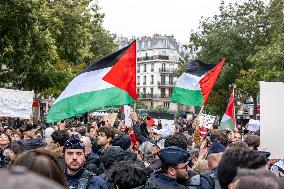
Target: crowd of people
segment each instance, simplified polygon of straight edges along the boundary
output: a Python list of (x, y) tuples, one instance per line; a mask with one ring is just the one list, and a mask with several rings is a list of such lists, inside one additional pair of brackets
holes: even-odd
[(41, 123), (36, 123), (31, 120), (8, 126), (8, 122), (2, 121), (0, 127), (1, 131), (0, 136), (0, 180), (1, 188), (10, 189), (41, 188), (100, 189), (213, 189), (277, 189), (284, 188), (284, 160), (276, 161), (269, 160), (270, 153), (259, 150), (260, 140), (259, 133), (244, 133), (242, 128), (237, 128), (233, 131), (228, 129), (224, 130), (218, 129), (217, 123), (203, 135), (200, 132), (198, 118), (194, 120), (178, 120), (172, 132), (165, 132), (165, 126), (160, 122), (149, 125), (147, 117), (139, 117), (135, 112), (130, 115), (133, 125), (125, 126), (123, 119), (117, 119), (113, 126), (105, 117), (93, 117), (89, 123), (84, 123), (77, 119), (64, 120), (57, 124), (50, 125)]

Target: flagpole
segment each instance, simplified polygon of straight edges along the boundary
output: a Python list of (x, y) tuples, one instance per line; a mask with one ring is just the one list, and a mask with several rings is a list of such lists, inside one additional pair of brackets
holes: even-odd
[[(235, 120), (234, 125), (235, 129), (236, 127), (236, 118), (235, 114), (236, 116), (235, 111), (235, 106), (234, 104), (233, 112), (234, 116), (233, 114)], [(232, 91), (233, 99), (235, 99), (234, 96), (235, 98), (234, 94), (235, 90), (234, 92), (235, 86), (235, 84), (233, 84), (233, 90)]]

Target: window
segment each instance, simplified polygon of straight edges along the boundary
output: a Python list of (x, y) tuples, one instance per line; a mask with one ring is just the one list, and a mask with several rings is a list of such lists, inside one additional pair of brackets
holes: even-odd
[(172, 94), (173, 90), (171, 87), (169, 90), (169, 96), (173, 95)]
[(153, 108), (153, 102), (151, 100), (151, 108)]
[(166, 81), (166, 78), (163, 74), (161, 77), (161, 84), (164, 85), (165, 85)]
[(169, 108), (169, 102), (164, 102), (164, 106), (165, 108)]
[(173, 76), (169, 76), (169, 84), (173, 84)]
[(146, 76), (142, 77), (144, 78), (143, 83), (143, 85), (146, 85)]
[(161, 96), (162, 98), (166, 96), (165, 89), (166, 88), (161, 88)]
[(140, 76), (137, 76), (137, 85), (140, 85)]
[(154, 75), (151, 75), (151, 84), (154, 84)]
[(165, 70), (166, 68), (166, 64), (164, 62), (162, 65), (162, 70)]
[(151, 72), (154, 72), (154, 64), (152, 62), (151, 67)]
[(139, 96), (140, 90), (140, 88), (137, 88), (137, 93)]
[(146, 92), (146, 88), (143, 88), (143, 93), (145, 96)]
[(137, 73), (140, 73), (140, 65), (138, 65), (137, 68)]
[(151, 90), (151, 94), (150, 92), (151, 96), (153, 96), (153, 88), (149, 89)]
[(147, 66), (148, 65), (144, 64), (144, 72), (147, 72)]

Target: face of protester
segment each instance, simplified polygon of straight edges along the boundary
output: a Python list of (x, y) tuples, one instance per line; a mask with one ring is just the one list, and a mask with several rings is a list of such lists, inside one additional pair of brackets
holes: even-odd
[(234, 136), (234, 142), (240, 142), (241, 141), (241, 137), (240, 133), (235, 133)]
[(74, 126), (72, 126), (71, 129), (72, 132), (76, 132), (77, 128)]
[(36, 136), (36, 137), (40, 139), (43, 138), (41, 133), (37, 133)]
[(24, 135), (23, 139), (26, 140), (33, 139), (27, 135), (24, 134)]
[(94, 128), (90, 128), (90, 135), (94, 137), (95, 135), (96, 137), (96, 129)]
[(95, 122), (92, 122), (91, 126), (96, 127), (97, 127), (97, 122), (93, 121)]
[(188, 162), (178, 164), (175, 168), (175, 174), (176, 180), (180, 183), (184, 183), (188, 178), (188, 172), (190, 169), (190, 168), (188, 164), (190, 162), (186, 161)]
[(9, 137), (10, 135), (11, 137), (12, 131), (11, 129), (7, 129), (6, 132), (6, 133)]
[(11, 136), (11, 140), (14, 141), (18, 141), (22, 138), (17, 134), (15, 134)]
[(230, 141), (234, 141), (234, 132), (231, 132), (230, 131), (229, 136)]
[(83, 165), (86, 159), (85, 158), (85, 154), (83, 149), (65, 149), (64, 156), (64, 160), (66, 165), (69, 170), (73, 172), (77, 172)]
[(97, 138), (97, 144), (103, 147), (109, 144), (110, 144), (111, 140), (111, 138), (106, 138), (108, 137), (104, 134), (106, 133), (99, 132)]
[(0, 137), (0, 144), (1, 146), (5, 146), (10, 144), (10, 141), (7, 135), (5, 134), (1, 134)]

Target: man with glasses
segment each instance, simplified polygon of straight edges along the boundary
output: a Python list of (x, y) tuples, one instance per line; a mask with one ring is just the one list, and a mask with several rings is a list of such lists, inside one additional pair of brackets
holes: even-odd
[(144, 189), (180, 189), (187, 188), (181, 184), (187, 181), (188, 177), (189, 165), (189, 153), (185, 150), (181, 148), (174, 146), (170, 146), (163, 149), (159, 152), (159, 157), (161, 161), (161, 170), (162, 170), (160, 174), (157, 174), (150, 178), (146, 183), (144, 187)]

